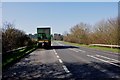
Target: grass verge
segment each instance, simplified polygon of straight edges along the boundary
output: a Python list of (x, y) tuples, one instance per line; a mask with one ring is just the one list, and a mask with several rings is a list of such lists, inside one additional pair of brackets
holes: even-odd
[(38, 47), (36, 45), (32, 45), (34, 46), (27, 47), (21, 50), (19, 50), (13, 53), (10, 53), (3, 55), (2, 62), (2, 67), (4, 68), (8, 67), (8, 66), (13, 64), (18, 61), (18, 60), (22, 58), (26, 55), (30, 53), (36, 49)]
[(118, 53), (119, 51), (119, 49), (115, 48), (102, 47), (98, 46), (91, 46), (83, 44), (73, 43), (68, 42), (64, 42), (64, 44), (67, 44), (75, 46), (79, 46), (83, 47), (90, 48), (103, 51), (108, 51)]

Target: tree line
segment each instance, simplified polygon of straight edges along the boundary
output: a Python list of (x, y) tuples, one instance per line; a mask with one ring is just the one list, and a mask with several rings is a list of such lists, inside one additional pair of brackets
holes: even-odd
[(66, 32), (65, 31), (63, 40), (66, 41), (75, 43), (84, 44), (111, 44), (115, 45), (113, 44), (117, 45), (120, 44), (120, 36), (119, 38), (120, 29), (119, 25), (120, 21), (118, 18), (109, 18), (111, 19), (103, 20), (102, 20), (97, 23), (93, 26), (92, 25), (81, 22), (81, 23), (74, 26), (70, 29), (70, 32)]
[(25, 32), (21, 30), (14, 28), (14, 24), (7, 22), (6, 21), (3, 25), (2, 30), (2, 51), (3, 53), (10, 50), (25, 46), (28, 46), (33, 44), (33, 42), (27, 34), (25, 34)]

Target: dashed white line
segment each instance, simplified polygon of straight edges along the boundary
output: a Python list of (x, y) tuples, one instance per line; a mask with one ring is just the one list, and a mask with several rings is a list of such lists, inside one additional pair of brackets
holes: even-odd
[(57, 55), (56, 51), (55, 54)]
[(88, 56), (101, 61), (111, 64), (115, 66), (120, 67), (120, 65), (115, 64), (109, 61), (104, 60), (91, 55), (86, 55)]
[(64, 64), (63, 66), (64, 70), (68, 73), (70, 72)]
[(96, 56), (105, 58), (111, 60), (113, 60), (115, 62), (120, 62), (120, 61), (119, 61), (115, 59), (109, 58), (104, 56), (98, 55), (96, 55)]
[(56, 53), (55, 49), (53, 49), (54, 53)]
[(80, 52), (74, 49), (69, 48), (69, 50), (75, 51), (76, 52)]
[(60, 59), (58, 59), (60, 63), (62, 63), (64, 62)]
[(57, 54), (57, 58), (61, 58), (58, 56)]
[(82, 52), (86, 52), (84, 50), (76, 49)]
[(53, 50), (55, 53), (59, 61), (62, 65), (62, 66), (66, 73), (69, 73), (70, 72), (67, 68), (63, 63), (63, 62), (60, 58), (54, 48)]
[(68, 48), (73, 51), (77, 52), (81, 51), (79, 52), (86, 52), (83, 50), (78, 49), (74, 49)]

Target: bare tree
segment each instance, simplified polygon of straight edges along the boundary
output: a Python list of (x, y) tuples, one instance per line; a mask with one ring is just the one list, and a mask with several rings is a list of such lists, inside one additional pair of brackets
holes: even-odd
[(117, 18), (111, 18), (107, 20), (102, 20), (95, 24), (92, 29), (95, 29), (91, 31), (90, 29), (92, 26), (88, 24), (82, 23), (76, 25), (70, 29), (70, 33), (68, 34), (67, 32), (64, 36), (64, 40), (67, 41), (78, 43), (87, 44), (91, 44), (95, 43), (100, 44), (119, 44), (120, 42), (119, 34), (120, 32), (120, 28), (118, 24), (120, 24), (120, 20)]
[(14, 29), (14, 25), (11, 23), (4, 23), (2, 30), (2, 46), (3, 52), (13, 49), (24, 46), (28, 45), (31, 41), (31, 39), (22, 31), (15, 28)]

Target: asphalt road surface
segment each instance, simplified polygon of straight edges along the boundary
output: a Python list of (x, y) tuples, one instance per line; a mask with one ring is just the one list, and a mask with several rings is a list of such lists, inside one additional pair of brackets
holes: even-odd
[(21, 61), (17, 63), (8, 69), (3, 72), (3, 79), (39, 79), (44, 78), (66, 78), (74, 80), (75, 79), (82, 78), (90, 80), (91, 78), (91, 80), (95, 79), (96, 80), (96, 78), (100, 80), (105, 78), (111, 78), (120, 79), (120, 68), (119, 53), (114, 53), (110, 52), (102, 51), (91, 49), (81, 47), (77, 47), (69, 45), (66, 45), (62, 42), (54, 41), (56, 42), (52, 42), (52, 47), (49, 49), (38, 49), (28, 55), (24, 58), (20, 60)]

